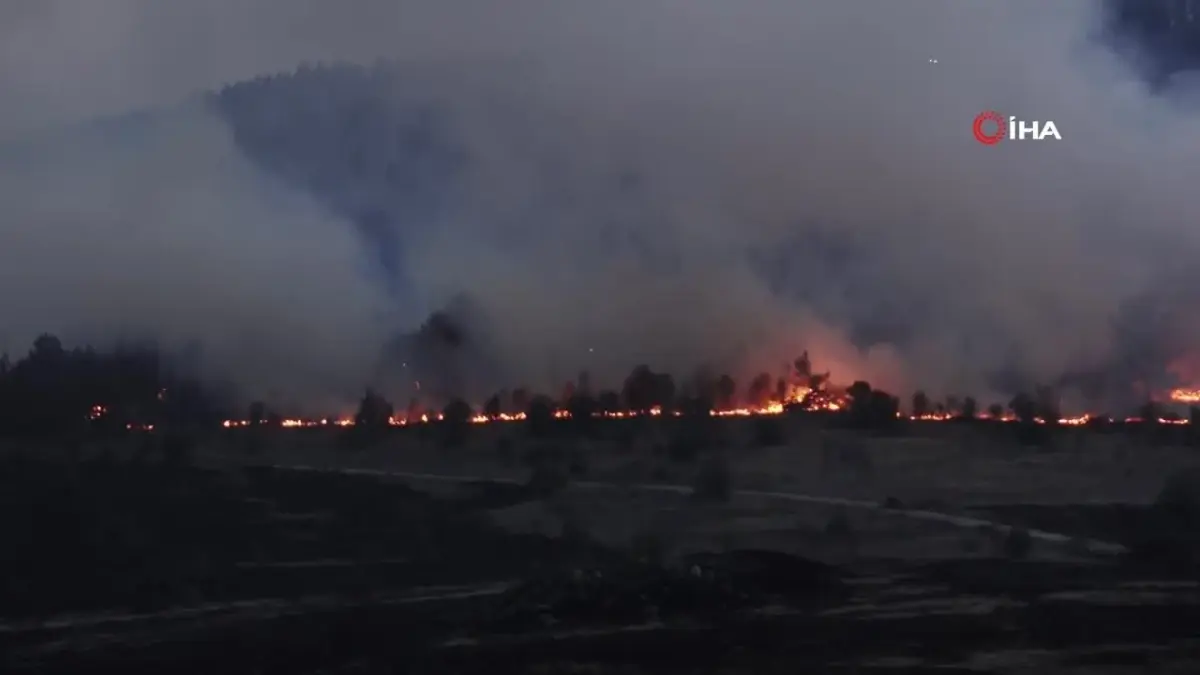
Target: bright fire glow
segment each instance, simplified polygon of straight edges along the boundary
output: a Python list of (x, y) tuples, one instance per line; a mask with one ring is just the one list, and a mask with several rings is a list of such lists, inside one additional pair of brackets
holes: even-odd
[[(783, 400), (770, 400), (759, 405), (709, 410), (712, 417), (755, 417), (781, 415), (788, 410), (802, 410), (810, 412), (834, 412), (846, 409), (850, 398), (842, 391), (822, 390), (816, 391), (803, 387), (794, 387)], [(309, 419), (294, 418), (275, 420), (283, 428), (349, 427), (356, 423), (352, 417)], [(628, 419), (646, 416), (655, 417), (664, 415), (681, 416), (681, 412), (665, 412), (658, 406), (645, 411), (606, 411), (593, 413), (592, 417), (600, 419)], [(1093, 422), (1114, 422), (1137, 423), (1145, 421), (1137, 417), (1114, 419), (1087, 414), (1057, 419), (1057, 424), (1064, 426), (1083, 426)], [(394, 415), (388, 419), (391, 426), (404, 427), (444, 420), (441, 413), (414, 413), (412, 418), (403, 414)], [(474, 414), (470, 419), (471, 424), (484, 424), (525, 421), (528, 417), (525, 412), (492, 415)], [(1170, 391), (1168, 397), (1174, 403), (1200, 404), (1200, 388), (1179, 388)], [(899, 418), (923, 422), (942, 422), (960, 418), (960, 414), (942, 411), (918, 416), (896, 413)], [(268, 420), (231, 419), (223, 421), (222, 427), (231, 429), (270, 424)], [(1018, 418), (1009, 411), (997, 417), (984, 413), (977, 414), (974, 419), (998, 422), (1016, 422)], [(96, 421), (110, 413), (104, 405), (95, 405), (89, 410), (88, 419)], [(1160, 417), (1156, 421), (1162, 424), (1185, 425), (1190, 423), (1188, 419)], [(568, 419), (572, 417), (568, 409), (560, 408), (551, 412), (555, 419)], [(125, 426), (130, 430), (153, 431), (154, 425), (132, 423)], [(1038, 424), (1045, 424), (1047, 420), (1035, 419)]]
[[(785, 401), (769, 401), (761, 405), (709, 410), (712, 417), (757, 417), (781, 415), (787, 410), (798, 409), (810, 412), (836, 412), (848, 408), (849, 398), (844, 394), (834, 394), (823, 391), (815, 392), (806, 388), (795, 388)], [(592, 413), (592, 417), (599, 419), (629, 419), (646, 416), (657, 417), (666, 414), (678, 417), (684, 414), (678, 411), (666, 413), (658, 406), (646, 411), (608, 411)], [(1083, 426), (1095, 422), (1113, 422), (1136, 423), (1145, 421), (1137, 417), (1117, 419), (1085, 414), (1059, 418), (1056, 423), (1063, 426)], [(351, 417), (332, 420), (285, 419), (280, 422), (284, 428), (307, 428), (333, 425), (347, 427), (355, 424)], [(503, 413), (493, 417), (476, 413), (469, 419), (472, 424), (519, 422), (527, 419), (526, 412), (514, 413)], [(400, 427), (416, 425), (442, 420), (444, 415), (423, 414), (411, 420), (404, 415), (395, 415), (389, 418), (389, 425)], [(945, 422), (960, 418), (960, 414), (949, 412), (936, 412), (918, 416), (898, 413), (899, 418), (923, 422)], [(1200, 402), (1200, 389), (1177, 389), (1169, 394), (1174, 402)], [(976, 420), (1010, 423), (1019, 421), (1015, 415), (1007, 411), (997, 418), (985, 412), (974, 415)], [(1161, 424), (1188, 425), (1190, 420), (1160, 417), (1156, 421)], [(227, 420), (222, 424), (227, 428), (248, 427), (251, 423), (246, 420)], [(568, 410), (559, 408), (551, 413), (555, 419), (569, 419), (573, 416)], [(1038, 418), (1035, 423), (1046, 424), (1046, 420)]]
[(1170, 399), (1175, 402), (1182, 403), (1187, 403), (1191, 404), (1200, 403), (1200, 389), (1190, 388), (1178, 388), (1170, 391)]

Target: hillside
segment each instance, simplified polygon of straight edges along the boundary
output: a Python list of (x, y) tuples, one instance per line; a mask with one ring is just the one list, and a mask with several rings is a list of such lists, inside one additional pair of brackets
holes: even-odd
[(395, 93), (407, 90), (395, 72), (384, 67), (330, 66), (304, 67), (292, 74), (263, 77), (231, 85), (209, 96), (209, 101), (228, 123), (240, 148), (257, 164), (296, 187), (314, 195), (342, 215), (357, 223), (369, 240), (376, 241), (386, 269), (396, 272), (399, 232), (421, 227), (446, 199), (457, 171), (466, 160), (465, 151), (456, 145), (448, 116), (430, 100), (400, 99)]

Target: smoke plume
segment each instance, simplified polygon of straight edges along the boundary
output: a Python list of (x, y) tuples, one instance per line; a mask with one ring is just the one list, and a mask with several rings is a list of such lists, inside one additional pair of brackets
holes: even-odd
[[(48, 151), (32, 140), (0, 165), (0, 273), (8, 283), (0, 311), (7, 332), (78, 329), (92, 338), (134, 329), (204, 346), (213, 367), (279, 388), (370, 378), (375, 353), (391, 328), (416, 328), (429, 312), (465, 293), (487, 318), (487, 346), (509, 382), (551, 386), (588, 367), (599, 384), (612, 383), (638, 361), (683, 373), (703, 363), (743, 373), (776, 368), (805, 349), (838, 380), (862, 378), (891, 387), (992, 394), (1000, 371), (1015, 383), (1051, 382), (1108, 367), (1126, 351), (1123, 311), (1165, 285), (1186, 282), (1186, 266), (1196, 253), (1200, 125), (1183, 99), (1151, 94), (1132, 68), (1097, 39), (1101, 14), (1096, 3), (816, 0), (448, 3), (255, 0), (192, 2), (41, 0), (0, 21), (0, 94), (23, 105), (0, 114), (0, 135), (17, 138), (90, 115), (173, 101), (188, 92), (313, 61), (390, 59), (416, 77), (380, 81), (444, 109), (467, 160), (447, 206), (406, 241), (401, 255), (414, 302), (391, 307), (367, 277), (352, 227), (251, 168), (210, 115), (191, 109), (134, 148), (113, 138)], [(973, 117), (983, 110), (1056, 123), (1064, 140), (980, 146), (969, 133)]]

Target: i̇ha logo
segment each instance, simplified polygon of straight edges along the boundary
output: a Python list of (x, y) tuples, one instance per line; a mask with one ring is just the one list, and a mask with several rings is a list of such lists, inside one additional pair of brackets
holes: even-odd
[(973, 133), (976, 140), (985, 145), (995, 145), (1004, 139), (1019, 140), (1044, 140), (1048, 139), (1063, 140), (1054, 121), (1041, 122), (1037, 121), (1027, 122), (1012, 116), (1006, 118), (997, 112), (988, 110), (975, 117), (973, 124)]

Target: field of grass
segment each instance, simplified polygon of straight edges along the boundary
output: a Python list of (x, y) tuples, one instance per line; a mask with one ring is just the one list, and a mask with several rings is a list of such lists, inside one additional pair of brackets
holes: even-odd
[(580, 433), (533, 436), (517, 424), (473, 427), (463, 442), (448, 444), (436, 429), (399, 431), (364, 440), (318, 431), (225, 434), (189, 439), (182, 449), (146, 439), (86, 447), (69, 453), (21, 448), (0, 457), (0, 566), (0, 670), (35, 673), (139, 672), (385, 672), (406, 663), (412, 672), (481, 672), (503, 659), (519, 672), (691, 672), (720, 663), (729, 672), (809, 671), (838, 664), (862, 673), (944, 667), (953, 672), (1025, 672), (1033, 666), (1078, 673), (1106, 661), (1138, 673), (1199, 658), (1200, 582), (1190, 481), (1162, 498), (1165, 484), (1197, 466), (1196, 451), (1128, 436), (1070, 432), (1049, 447), (1023, 448), (998, 430), (935, 424), (922, 433), (882, 438), (782, 418), (770, 429), (755, 420), (724, 420), (701, 435), (679, 424), (616, 424)]

